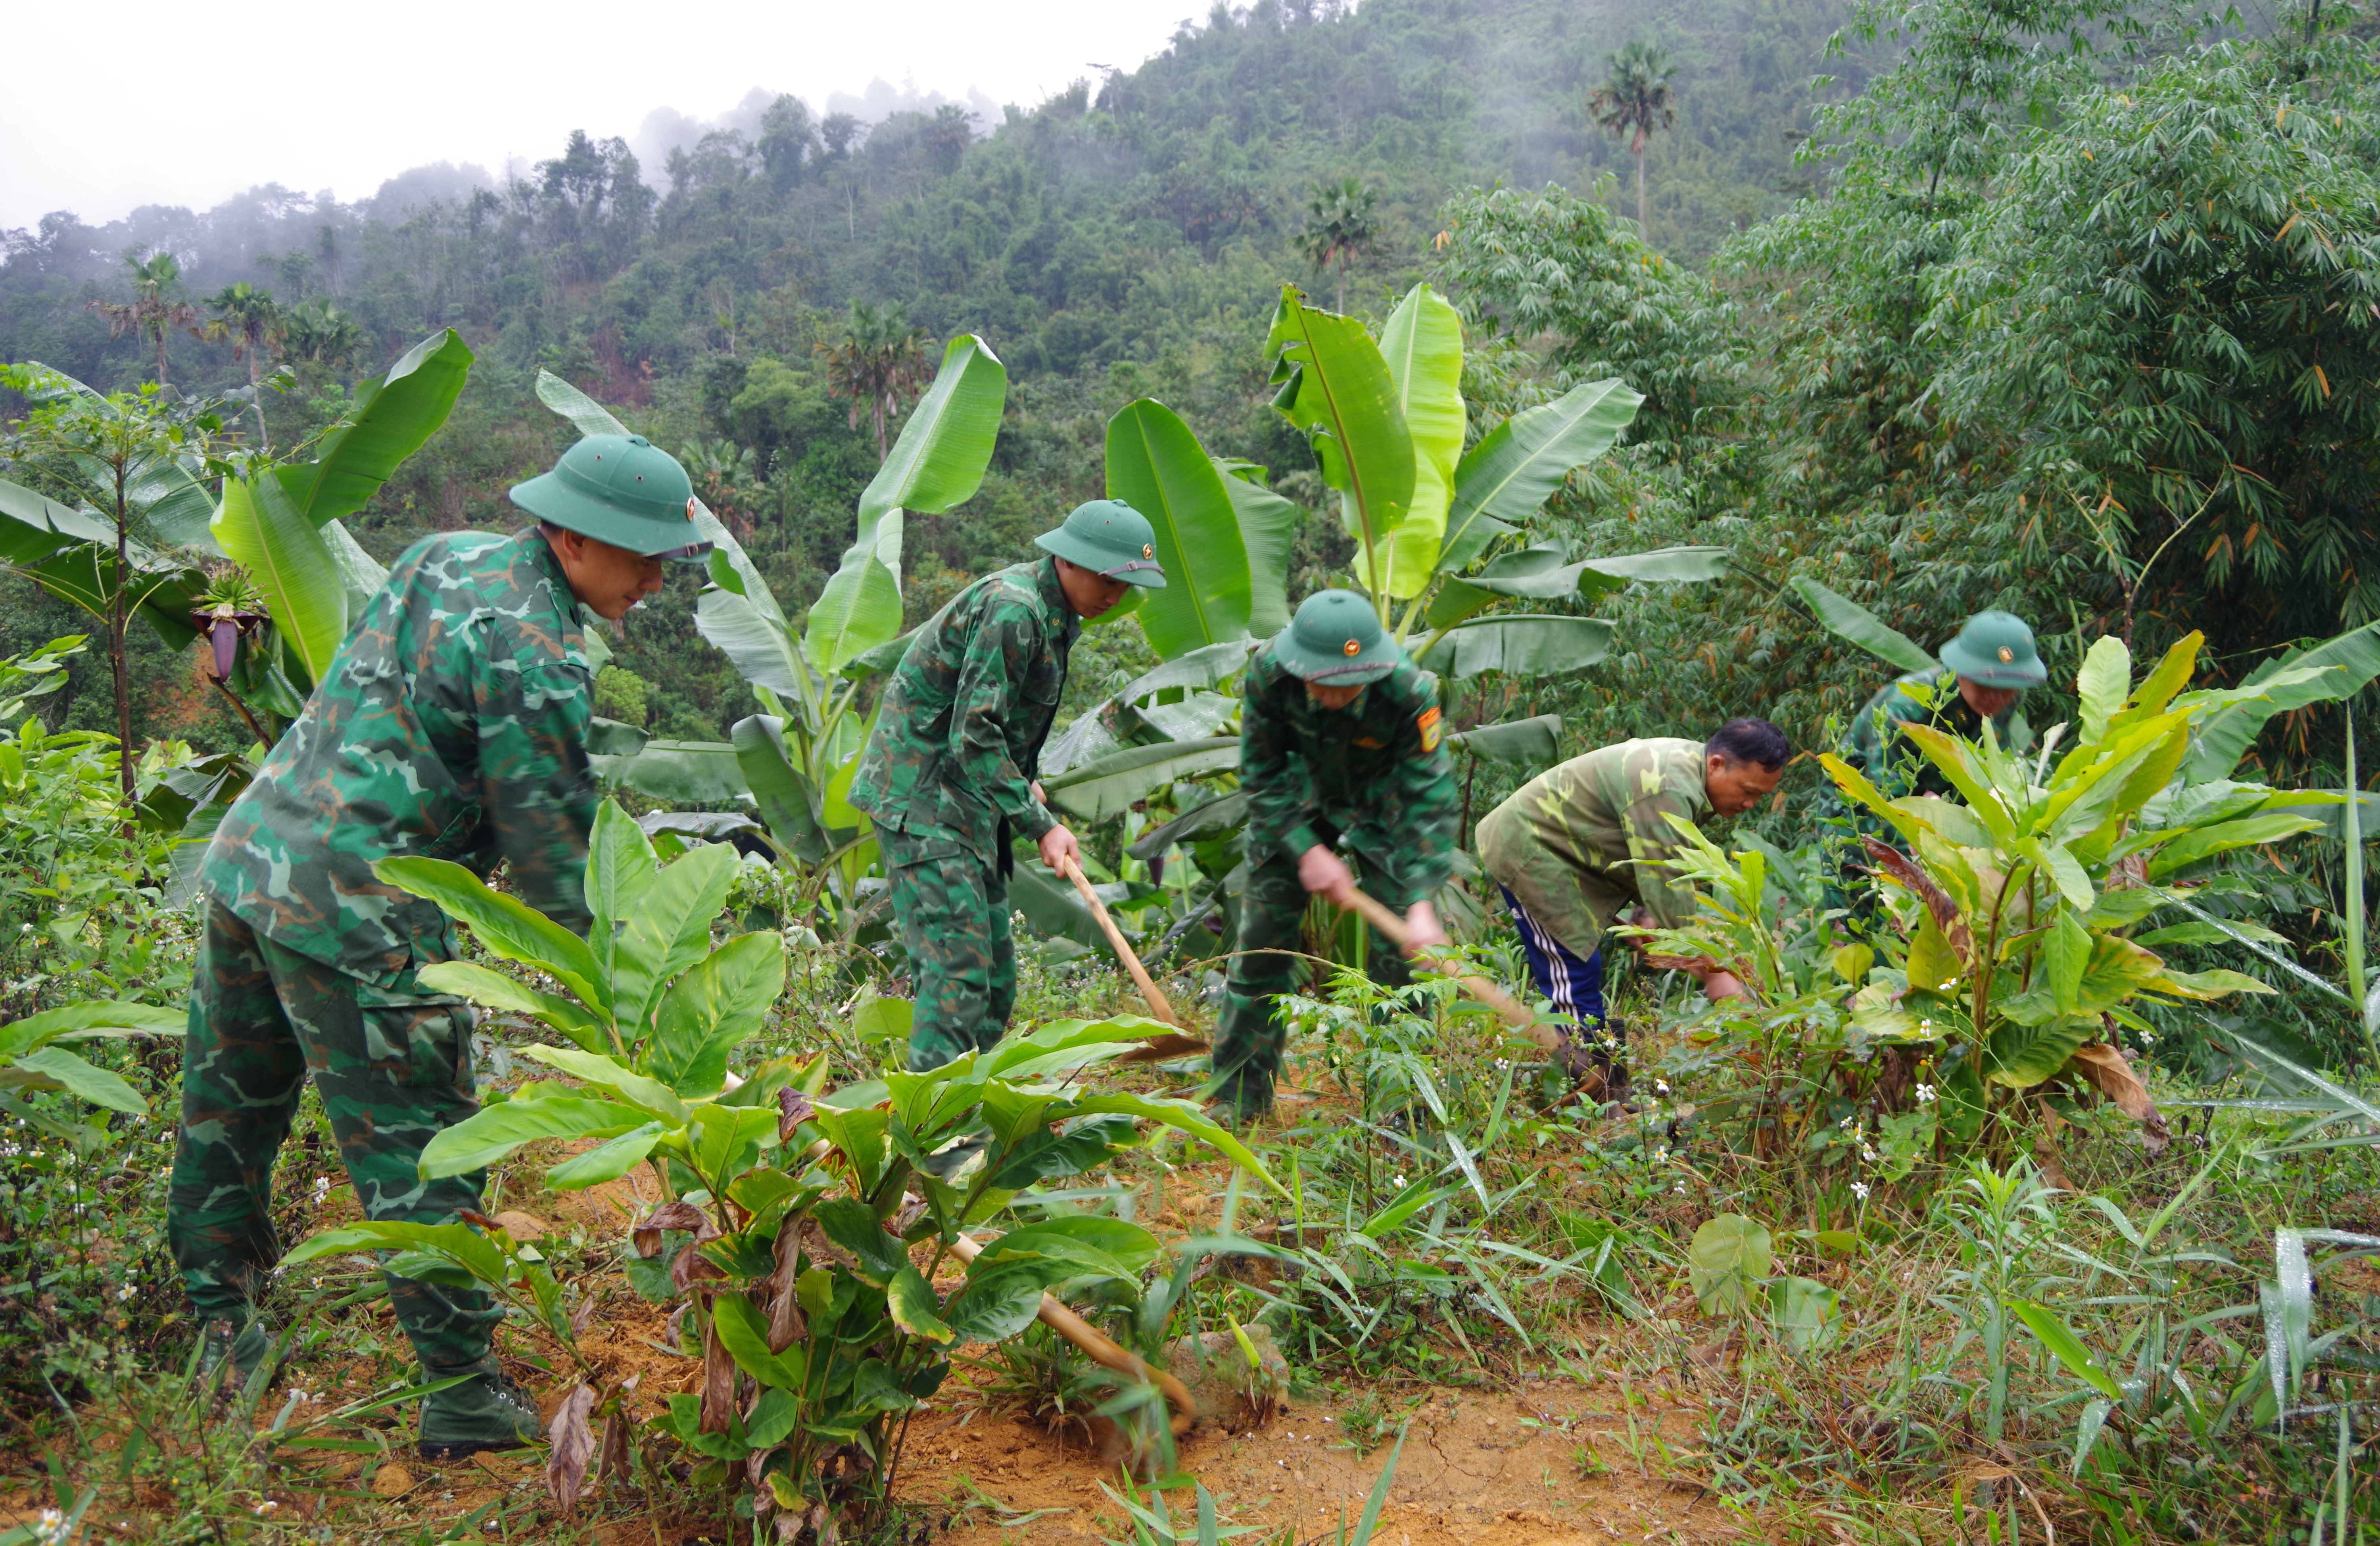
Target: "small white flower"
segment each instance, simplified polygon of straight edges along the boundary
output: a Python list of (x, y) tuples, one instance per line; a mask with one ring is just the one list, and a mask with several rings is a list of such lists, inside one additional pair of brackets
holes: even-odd
[(120, 1301), (131, 1299), (138, 1291), (133, 1285), (128, 1284), (119, 1288), (115, 1296)]
[(1930, 1104), (1936, 1099), (1937, 1093), (1935, 1087), (1926, 1083), (1919, 1083), (1914, 1090), (1914, 1102), (1921, 1105)]
[(331, 1183), (327, 1176), (318, 1176), (314, 1181), (312, 1189), (312, 1198), (315, 1204), (319, 1205), (326, 1200), (331, 1189)]
[(276, 1509), (278, 1505), (274, 1500), (267, 1500), (255, 1506), (254, 1513), (261, 1516)]
[(1871, 1163), (1875, 1162), (1877, 1157), (1876, 1151), (1870, 1145), (1863, 1143), (1860, 1150), (1862, 1160)]
[(1655, 1086), (1657, 1094), (1666, 1095), (1670, 1093), (1670, 1089), (1665, 1081), (1657, 1078)]
[(1407, 1178), (1400, 1174), (1392, 1177), (1392, 1185), (1399, 1189), (1404, 1188), (1407, 1184)]
[(1870, 1187), (1864, 1183), (1854, 1182), (1851, 1188), (1854, 1195), (1860, 1202), (1864, 1202), (1870, 1194)]
[(1920, 1019), (1919, 1029), (1922, 1034), (1930, 1034), (1933, 1029), (1930, 1019)]

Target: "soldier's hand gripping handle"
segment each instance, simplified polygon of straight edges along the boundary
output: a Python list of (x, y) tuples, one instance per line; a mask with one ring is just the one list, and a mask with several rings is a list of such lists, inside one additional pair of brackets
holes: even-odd
[(1298, 870), (1300, 884), (1310, 893), (1318, 893), (1341, 908), (1354, 909), (1357, 905), (1353, 899), (1359, 894), (1353, 873), (1345, 863), (1328, 847), (1317, 842), (1299, 856)]
[(1053, 827), (1038, 839), (1038, 852), (1044, 863), (1054, 873), (1062, 876), (1079, 857), (1079, 843), (1075, 834), (1062, 824)]

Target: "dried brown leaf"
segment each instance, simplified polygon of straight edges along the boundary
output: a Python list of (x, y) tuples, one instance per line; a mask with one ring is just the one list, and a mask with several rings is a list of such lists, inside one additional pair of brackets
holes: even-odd
[(781, 1226), (775, 1243), (775, 1268), (769, 1281), (772, 1297), (768, 1339), (771, 1352), (780, 1352), (808, 1336), (806, 1319), (799, 1306), (795, 1289), (801, 1258), (799, 1229), (789, 1220)]
[(700, 1209), (682, 1201), (673, 1201), (658, 1207), (633, 1226), (631, 1232), (632, 1246), (639, 1257), (650, 1259), (660, 1253), (664, 1231), (698, 1231), (710, 1221)]
[(777, 1097), (780, 1114), (779, 1137), (781, 1143), (790, 1143), (801, 1125), (815, 1117), (815, 1108), (806, 1094), (790, 1086), (779, 1090)]
[(673, 1284), (681, 1292), (687, 1292), (696, 1282), (725, 1279), (727, 1274), (706, 1257), (699, 1249), (707, 1242), (722, 1238), (722, 1231), (709, 1214), (698, 1209), (689, 1209), (697, 1221), (692, 1240), (674, 1258), (670, 1268)]
[(549, 1492), (560, 1507), (565, 1518), (573, 1516), (595, 1453), (594, 1437), (588, 1419), (595, 1400), (595, 1389), (582, 1382), (572, 1389), (556, 1411), (550, 1426), (551, 1448), (545, 1472)]
[(2170, 1142), (2169, 1127), (2121, 1050), (2105, 1042), (2095, 1042), (2077, 1048), (2067, 1069), (2115, 1104), (2124, 1114), (2141, 1124), (2149, 1156), (2158, 1155)]
[(625, 1397), (638, 1382), (633, 1376), (616, 1395), (607, 1409), (599, 1446), (601, 1479), (607, 1487), (615, 1491), (628, 1485), (633, 1480), (633, 1461), (629, 1435), (629, 1419), (625, 1408)]
[(1908, 855), (1873, 836), (1862, 839), (1866, 852), (1883, 874), (1916, 897), (1925, 905), (1941, 932), (1965, 962), (1974, 965), (1974, 952), (1972, 933), (1956, 905), (1944, 889)]
[(719, 1337), (715, 1316), (706, 1316), (702, 1347), (702, 1381), (699, 1431), (705, 1432), (725, 1432), (730, 1431), (736, 1368)]

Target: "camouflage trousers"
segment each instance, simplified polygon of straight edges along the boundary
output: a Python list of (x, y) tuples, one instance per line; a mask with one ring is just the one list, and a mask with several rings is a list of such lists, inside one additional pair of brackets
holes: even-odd
[[(1310, 897), (1298, 878), (1298, 860), (1277, 852), (1249, 867), (1241, 905), (1238, 937), (1219, 1014), (1210, 1092), (1245, 1117), (1269, 1109), (1287, 1031), (1276, 1000), (1305, 981), (1312, 962), (1293, 952), (1305, 952), (1304, 924)], [(1366, 974), (1387, 987), (1403, 987), (1413, 981), (1405, 957), (1376, 930), (1365, 928)], [(1354, 864), (1359, 887), (1401, 912), (1414, 899), (1403, 896), (1384, 874), (1358, 854)]]
[[(380, 989), (264, 938), (223, 905), (210, 900), (205, 911), (184, 1052), (181, 1123), (169, 1194), (168, 1239), (194, 1313), (201, 1320), (246, 1321), (281, 1254), (270, 1211), (272, 1173), (309, 1075), (315, 1081), (346, 1171), (367, 1219), (438, 1224), (480, 1208), (482, 1173), (425, 1181), (417, 1175), (419, 1153), (431, 1137), (478, 1109), (470, 1057), (471, 1010), (459, 1001)], [(492, 1325), (501, 1317), (484, 1290), (446, 1288), (390, 1274), (385, 1277), (397, 1319), (433, 1378), (487, 1366)]]
[(915, 1009), (907, 1066), (921, 1072), (997, 1042), (1005, 1032), (1016, 994), (1016, 969), (1006, 878), (996, 857), (987, 858), (953, 839), (880, 829), (878, 836), (891, 884), (890, 903), (910, 958)]

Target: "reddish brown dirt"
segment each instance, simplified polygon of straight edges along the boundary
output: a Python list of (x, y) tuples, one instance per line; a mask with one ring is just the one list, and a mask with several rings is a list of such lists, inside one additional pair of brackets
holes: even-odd
[[(1377, 1539), (1384, 1546), (1555, 1546), (1648, 1539), (1700, 1543), (1738, 1540), (1748, 1532), (1698, 1488), (1652, 1480), (1638, 1469), (1618, 1388), (1526, 1383), (1518, 1394), (1431, 1390), (1415, 1408)], [(962, 1406), (930, 1411), (912, 1427), (902, 1495), (914, 1504), (940, 1503), (956, 1511), (949, 1539), (959, 1546), (1102, 1539), (1129, 1535), (1124, 1516), (1099, 1486), (1123, 1487), (1117, 1469), (1083, 1443), (1064, 1443), (1037, 1426), (995, 1418)], [(1338, 1430), (1339, 1407), (1299, 1401), (1257, 1431), (1237, 1435), (1204, 1429), (1183, 1442), (1179, 1466), (1215, 1494), (1220, 1518), (1273, 1533), (1293, 1525), (1298, 1540), (1335, 1539), (1342, 1511), (1352, 1529), (1388, 1456), (1387, 1445), (1359, 1459)], [(1658, 1431), (1673, 1448), (1690, 1436), (1691, 1412), (1657, 1404), (1636, 1408), (1635, 1431), (1650, 1470), (1660, 1468), (1648, 1441)], [(1055, 1509), (1026, 1524), (1003, 1528), (969, 1486), (1014, 1515)], [(1168, 1500), (1178, 1522), (1194, 1516), (1195, 1494), (1184, 1491)], [(1589, 1453), (1597, 1474), (1582, 1475), (1580, 1450)]]

